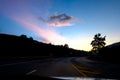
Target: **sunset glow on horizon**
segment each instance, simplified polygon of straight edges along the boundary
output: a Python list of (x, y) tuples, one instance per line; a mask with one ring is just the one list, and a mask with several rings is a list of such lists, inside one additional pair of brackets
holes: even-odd
[(120, 15), (120, 1), (118, 0), (0, 0), (0, 33), (10, 34), (17, 35), (25, 34), (25, 35), (33, 37), (33, 39), (43, 42), (47, 43), (51, 43), (55, 45), (61, 45), (68, 44), (70, 48), (74, 48), (75, 49), (88, 51), (91, 50), (92, 46), (90, 44), (95, 34), (100, 33), (104, 36), (106, 35), (106, 44), (108, 45), (120, 41)]

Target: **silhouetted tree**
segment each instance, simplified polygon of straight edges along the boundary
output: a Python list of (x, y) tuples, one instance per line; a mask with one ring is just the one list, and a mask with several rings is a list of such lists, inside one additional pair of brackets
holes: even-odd
[(26, 38), (27, 38), (27, 36), (23, 34), (19, 37)]
[(92, 51), (100, 50), (99, 49), (104, 47), (106, 43), (103, 41), (105, 41), (105, 37), (107, 36), (101, 37), (101, 34), (99, 33), (95, 35), (94, 38), (95, 39), (91, 42), (92, 48), (93, 46)]
[(68, 44), (65, 44), (64, 47), (69, 48)]

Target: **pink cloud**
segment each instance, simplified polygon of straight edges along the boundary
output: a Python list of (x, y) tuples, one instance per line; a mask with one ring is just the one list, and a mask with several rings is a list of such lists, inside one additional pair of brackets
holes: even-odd
[(72, 26), (74, 24), (68, 23), (60, 23), (54, 24), (56, 23), (52, 23), (47, 25), (50, 25), (48, 26), (59, 27), (68, 26)]

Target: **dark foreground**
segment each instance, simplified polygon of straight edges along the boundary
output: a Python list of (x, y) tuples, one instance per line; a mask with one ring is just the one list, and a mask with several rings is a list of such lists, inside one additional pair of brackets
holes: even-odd
[(18, 77), (23, 76), (27, 78), (30, 78), (30, 76), (32, 80), (33, 76), (35, 80), (36, 80), (37, 77), (43, 78), (47, 78), (50, 77), (49, 80), (52, 77), (53, 80), (53, 77), (71, 77), (88, 78), (97, 78), (114, 79), (120, 79), (119, 72), (120, 74), (120, 65), (118, 64), (114, 64), (99, 62), (94, 61), (90, 60), (87, 59), (83, 57), (79, 58), (73, 57), (63, 57), (61, 58), (52, 58), (41, 60), (22, 60), (17, 62), (10, 62), (9, 60), (9, 63), (6, 62), (2, 63), (1, 61), (0, 70), (0, 76), (7, 76), (11, 77), (20, 76)]

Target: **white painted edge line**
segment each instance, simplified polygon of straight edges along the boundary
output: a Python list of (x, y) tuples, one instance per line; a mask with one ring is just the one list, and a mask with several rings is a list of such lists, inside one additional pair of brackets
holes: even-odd
[(35, 69), (31, 71), (27, 73), (25, 74), (28, 75), (29, 75), (37, 71), (36, 69)]

